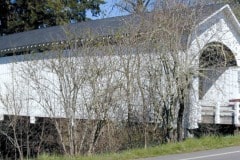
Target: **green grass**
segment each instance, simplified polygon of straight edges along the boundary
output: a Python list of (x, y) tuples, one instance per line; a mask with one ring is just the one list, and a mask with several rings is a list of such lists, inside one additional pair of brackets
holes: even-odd
[(225, 137), (209, 136), (198, 139), (188, 139), (180, 143), (171, 143), (158, 146), (154, 147), (150, 147), (146, 149), (135, 149), (124, 151), (120, 153), (112, 153), (99, 155), (87, 156), (70, 157), (58, 156), (41, 155), (38, 159), (39, 160), (130, 160), (140, 158), (159, 156), (164, 155), (182, 153), (192, 152), (196, 151), (214, 149), (225, 147), (236, 146), (240, 145), (240, 135), (236, 135), (238, 136), (227, 136)]

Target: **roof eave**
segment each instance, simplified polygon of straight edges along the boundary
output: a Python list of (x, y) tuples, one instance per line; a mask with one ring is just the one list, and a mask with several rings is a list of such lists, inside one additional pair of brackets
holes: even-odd
[(237, 18), (233, 12), (229, 5), (226, 5), (226, 8), (223, 10), (224, 12), (232, 23), (234, 27), (240, 35), (240, 24)]

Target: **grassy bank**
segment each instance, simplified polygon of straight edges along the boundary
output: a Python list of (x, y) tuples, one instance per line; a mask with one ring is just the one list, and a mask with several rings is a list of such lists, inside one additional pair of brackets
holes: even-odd
[(43, 155), (37, 159), (40, 160), (127, 160), (141, 158), (158, 156), (170, 154), (183, 153), (197, 151), (203, 150), (214, 149), (225, 147), (235, 146), (240, 145), (240, 135), (236, 136), (216, 137), (209, 136), (198, 139), (189, 139), (183, 142), (179, 143), (174, 143), (166, 144), (154, 147), (150, 147), (146, 149), (134, 149), (126, 151), (119, 153), (113, 153), (100, 155), (88, 156), (81, 156), (73, 158), (67, 157), (52, 156), (44, 155)]

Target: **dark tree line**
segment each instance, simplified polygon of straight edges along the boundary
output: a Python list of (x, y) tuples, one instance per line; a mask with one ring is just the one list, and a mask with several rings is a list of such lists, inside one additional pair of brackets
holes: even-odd
[(50, 0), (0, 0), (0, 35), (13, 33), (20, 32), (43, 27), (59, 25), (70, 23), (85, 21), (86, 19), (86, 11), (91, 10), (93, 16), (97, 16), (100, 12), (100, 4), (104, 4), (104, 0), (58, 0), (54, 1)]

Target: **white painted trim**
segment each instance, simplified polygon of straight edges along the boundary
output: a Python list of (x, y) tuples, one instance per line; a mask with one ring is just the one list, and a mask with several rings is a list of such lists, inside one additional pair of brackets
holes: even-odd
[(199, 23), (198, 23), (196, 28), (199, 28), (197, 27), (205, 23), (210, 19), (214, 17), (216, 15), (223, 11), (225, 8), (226, 10), (226, 8), (231, 10), (229, 6), (230, 5), (224, 5), (224, 6), (215, 12), (210, 15), (205, 19), (203, 20)]
[(225, 6), (228, 8), (228, 12), (231, 14), (233, 22), (235, 22), (235, 24), (237, 28), (236, 28), (240, 34), (240, 24), (237, 18), (233, 12), (229, 5)]
[(197, 25), (195, 28), (197, 31), (197, 27), (198, 28), (202, 25), (206, 23), (211, 19), (221, 12), (225, 14), (225, 15), (228, 14), (231, 16), (229, 17), (232, 22), (233, 23), (234, 23), (239, 34), (240, 32), (240, 24), (238, 20), (232, 10), (230, 6), (228, 4), (226, 5), (225, 5), (221, 8), (215, 12), (211, 15), (207, 17), (207, 18), (203, 20), (199, 23)]
[(237, 126), (239, 126), (240, 122), (239, 124), (239, 107), (240, 103), (238, 102), (235, 103), (235, 107), (234, 110), (235, 108), (234, 119), (234, 124)]
[(215, 124), (220, 124), (220, 104), (219, 101), (215, 107)]

